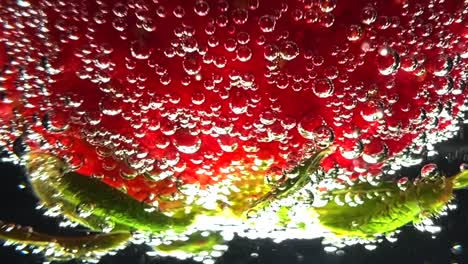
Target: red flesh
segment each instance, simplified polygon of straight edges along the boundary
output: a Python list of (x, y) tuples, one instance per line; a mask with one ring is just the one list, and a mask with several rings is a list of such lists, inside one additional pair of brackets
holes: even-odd
[[(24, 10), (13, 1), (1, 0), (0, 20), (5, 24), (1, 34), (0, 61), (4, 66), (2, 88), (10, 102), (0, 104), (0, 119), (5, 123), (1, 135), (13, 139), (25, 130), (34, 130), (52, 144), (50, 151), (83, 164), (76, 169), (83, 174), (104, 177), (104, 181), (116, 187), (125, 187), (132, 196), (143, 200), (152, 195), (176, 192), (175, 182), (210, 185), (226, 178), (225, 168), (234, 168), (233, 160), (245, 166), (248, 173), (255, 159), (272, 159), (271, 168), (291, 169), (304, 159), (304, 149), (312, 140), (301, 135), (296, 126), (289, 130), (280, 123), (287, 118), (310, 129), (323, 125), (332, 129), (337, 150), (321, 163), (326, 172), (337, 166), (351, 172), (353, 179), (371, 174), (378, 175), (386, 160), (400, 154), (423, 133), (444, 132), (459, 113), (467, 93), (462, 87), (467, 62), (468, 34), (467, 7), (462, 0), (438, 1), (433, 5), (425, 1), (338, 1), (336, 8), (327, 14), (327, 6), (334, 5), (332, 0), (262, 1), (256, 9), (248, 9), (253, 0), (223, 1), (207, 1), (211, 9), (207, 16), (199, 16), (194, 11), (194, 1), (177, 0), (131, 1), (127, 16), (121, 19), (129, 26), (121, 33), (113, 27), (115, 1), (30, 1), (34, 10), (44, 12), (48, 33), (39, 36), (37, 28), (26, 25), (24, 29), (18, 26), (36, 16), (22, 17), (14, 13)], [(184, 23), (196, 32), (191, 40), (207, 47), (210, 36), (204, 31), (210, 20), (220, 20), (228, 20), (226, 27), (217, 25), (214, 35), (219, 41), (218, 47), (208, 47), (208, 55), (226, 57), (226, 66), (222, 68), (201, 62), (202, 56), (197, 51), (170, 58), (163, 54), (174, 40), (181, 41), (174, 34)], [(264, 45), (255, 42), (263, 36), (267, 43), (280, 46), (291, 40), (297, 45), (300, 54), (293, 60), (277, 59), (277, 71), (268, 71)], [(95, 75), (98, 57), (107, 56), (114, 70), (103, 70), (111, 80), (105, 84), (98, 84), (78, 77), (88, 59)], [(233, 38), (242, 38), (241, 32), (250, 34), (250, 42), (245, 45), (251, 50), (251, 58), (247, 63), (236, 60), (236, 51), (230, 52), (223, 46)], [(364, 153), (371, 157), (386, 147), (389, 153), (374, 164), (366, 162), (361, 155), (352, 159), (343, 157), (341, 149), (351, 147), (359, 141), (364, 145)], [(128, 166), (126, 159), (139, 159), (144, 154), (150, 159), (146, 165), (155, 167), (147, 173), (154, 175), (172, 170), (174, 175), (160, 181), (141, 176), (142, 171)], [(41, 118), (46, 112), (53, 113), (49, 120), (57, 126), (68, 124), (68, 129), (62, 133), (48, 131), (41, 123), (31, 124), (32, 115), (36, 113)], [(46, 80), (47, 74), (39, 69), (41, 58), (46, 58), (53, 67), (62, 70), (44, 86), (50, 95), (43, 94), (37, 80)], [(228, 78), (233, 71), (254, 76), (257, 90), (235, 86)], [(259, 18), (277, 13), (288, 5), (272, 32), (261, 32)], [(451, 101), (451, 117), (439, 117), (438, 124), (434, 126), (434, 115), (421, 120), (422, 111), (432, 113), (440, 105), (445, 106)], [(166, 117), (179, 111), (190, 113), (197, 119), (207, 119), (206, 125), (194, 120), (195, 128), (188, 129), (181, 115), (170, 122)], [(102, 114), (99, 124), (89, 124), (94, 116), (102, 111), (99, 106), (104, 97), (112, 110), (120, 109), (120, 113), (113, 116)], [(175, 144), (193, 145), (197, 138), (186, 133), (197, 133), (202, 147), (194, 154), (188, 154), (176, 149)], [(437, 76), (444, 63), (442, 55), (452, 58), (461, 54), (459, 61), (444, 77)], [(183, 69), (183, 60), (198, 60), (201, 82)], [(334, 90), (327, 98), (320, 98), (314, 91), (327, 91), (324, 76), (332, 76), (335, 69), (339, 76), (332, 81)], [(383, 76), (378, 70), (395, 62), (391, 52), (398, 52), (402, 65), (389, 75)], [(376, 21), (368, 25), (362, 22), (362, 9), (373, 4), (377, 14)], [(130, 48), (135, 42), (143, 49), (151, 50), (150, 60), (133, 58)], [(141, 24), (135, 13), (146, 16), (155, 22), (156, 30), (151, 33), (136, 25)], [(207, 132), (214, 125), (232, 127), (231, 133), (220, 137)], [(163, 85), (155, 63), (165, 68), (172, 82)], [(172, 135), (164, 135), (161, 130), (151, 131), (148, 127), (151, 120), (159, 123), (163, 131), (178, 130)], [(319, 21), (310, 23), (304, 18), (297, 21), (292, 16), (301, 13), (311, 16), (317, 13)], [(241, 8), (249, 14), (245, 25), (233, 22), (240, 13)], [(420, 62), (415, 71), (406, 71), (401, 68), (418, 57)], [(229, 104), (248, 104), (247, 111), (237, 115)], [(113, 134), (120, 134), (133, 141), (133, 145), (108, 138)], [(214, 88), (205, 88), (205, 83), (213, 80), (213, 74), (223, 78)], [(358, 25), (362, 32), (358, 40), (349, 40), (346, 34), (360, 32), (350, 25)], [(142, 155), (114, 155), (119, 148), (136, 151)], [(267, 134), (284, 136), (281, 141), (261, 142)], [(454, 82), (451, 91), (437, 93), (447, 80)], [(163, 108), (144, 110), (161, 98), (165, 100)], [(374, 121), (365, 120), (363, 114), (377, 112), (382, 116)], [(185, 9), (184, 18), (176, 18), (172, 11), (178, 6)], [(201, 105), (192, 103), (192, 96), (200, 96), (200, 91), (206, 97)], [(163, 5), (168, 12), (165, 18), (158, 17), (155, 10)], [(238, 145), (233, 152), (225, 151), (220, 147), (219, 140), (225, 145)], [(179, 157), (178, 164), (160, 165), (175, 155)], [(18, 77), (21, 68), (34, 78), (22, 80)], [(322, 24), (330, 14), (335, 18), (331, 28)], [(95, 14), (106, 10), (104, 23), (100, 24)], [(66, 104), (69, 99), (83, 102), (75, 108)], [(257, 144), (258, 151), (249, 153), (243, 148)], [(10, 121), (17, 123), (16, 132), (7, 131)], [(361, 134), (353, 139), (344, 135), (354, 130)], [(113, 52), (105, 56), (102, 43), (112, 48)], [(109, 131), (108, 135), (91, 135), (96, 130)], [(122, 178), (122, 172), (135, 174), (133, 179)], [(66, 38), (74, 28), (77, 39)], [(219, 9), (224, 3), (230, 5), (225, 13)], [(189, 76), (191, 83), (185, 86), (180, 83)], [(147, 81), (127, 82), (140, 76)], [(239, 167), (231, 173), (242, 178)], [(164, 148), (155, 146), (165, 141), (170, 143)], [(277, 120), (265, 126), (270, 116)], [(285, 32), (290, 35), (285, 39), (278, 40)], [(30, 87), (26, 93), (17, 87)], [(24, 120), (29, 121), (31, 127), (26, 129)], [(91, 52), (89, 56), (83, 54), (83, 48)], [(257, 103), (252, 102), (255, 97), (262, 99)], [(287, 89), (278, 88), (288, 82)], [(344, 107), (355, 104), (351, 110)], [(19, 113), (14, 118), (13, 110)]]

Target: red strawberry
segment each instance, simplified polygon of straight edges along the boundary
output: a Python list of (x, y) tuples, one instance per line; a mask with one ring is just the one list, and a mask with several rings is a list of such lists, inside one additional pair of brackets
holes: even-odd
[(149, 203), (158, 202), (163, 206), (184, 206), (164, 204), (169, 194), (174, 202), (180, 194), (193, 195), (186, 190), (194, 186), (201, 190), (209, 186), (244, 184), (240, 200), (249, 202), (238, 205), (242, 212), (270, 189), (262, 184), (265, 177), (272, 185), (284, 182), (288, 174), (314, 153), (331, 146), (335, 149), (321, 164), (325, 177), (349, 181), (361, 180), (374, 181), (384, 174), (393, 174), (398, 167), (419, 160), (412, 155), (424, 153), (435, 143), (453, 135), (459, 122), (467, 95), (465, 88), (468, 51), (467, 3), (461, 0), (431, 1), (395, 1), (277, 0), (197, 1), (133, 0), (126, 3), (113, 1), (19, 1), (1, 0), (0, 19), (2, 23), (0, 58), (3, 68), (1, 75), (0, 135), (6, 146), (13, 152), (15, 142), (33, 151), (49, 152), (65, 159), (81, 174), (98, 177), (113, 187), (125, 189), (129, 195)]

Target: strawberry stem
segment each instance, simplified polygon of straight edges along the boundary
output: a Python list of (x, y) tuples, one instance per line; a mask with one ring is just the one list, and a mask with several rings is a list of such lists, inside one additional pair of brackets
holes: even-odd
[(468, 170), (465, 169), (458, 174), (453, 177), (452, 180), (454, 189), (458, 189), (467, 188), (468, 186)]
[(131, 234), (127, 232), (92, 234), (85, 236), (73, 236), (67, 237), (50, 235), (34, 231), (29, 227), (24, 227), (12, 224), (4, 224), (0, 226), (0, 239), (7, 241), (10, 244), (17, 244), (31, 246), (38, 248), (50, 250), (52, 248), (52, 255), (46, 257), (51, 259), (62, 260), (77, 258), (82, 258), (91, 257), (109, 252), (122, 246), (131, 238)]
[[(181, 233), (192, 223), (193, 217), (190, 213), (179, 218), (167, 216), (156, 210), (150, 210), (149, 206), (132, 198), (124, 193), (115, 189), (96, 179), (73, 172), (67, 172), (67, 167), (65, 163), (52, 155), (33, 153), (28, 156), (27, 165), (34, 191), (45, 205), (49, 207), (59, 207), (67, 217), (94, 230), (101, 230), (110, 226), (113, 231), (122, 231), (136, 230), (157, 233), (166, 231), (171, 229)], [(81, 212), (83, 206), (87, 212)]]
[[(318, 215), (319, 223), (340, 237), (357, 237), (367, 239), (373, 239), (377, 236), (391, 233), (407, 223), (420, 223), (423, 219), (440, 214), (444, 209), (446, 205), (453, 197), (453, 189), (468, 187), (468, 171), (464, 171), (449, 179), (442, 178), (432, 179), (422, 179), (418, 181), (409, 183), (403, 190), (394, 182), (383, 182), (378, 186), (374, 186), (366, 182), (361, 182), (343, 189), (331, 190), (323, 195), (329, 197), (326, 206), (314, 208), (314, 212)], [(451, 180), (454, 184), (446, 184)]]
[(282, 184), (276, 188), (272, 190), (255, 202), (252, 208), (260, 207), (264, 206), (266, 202), (273, 200), (281, 199), (289, 196), (295, 193), (309, 183), (310, 179), (310, 175), (319, 169), (322, 161), (326, 156), (333, 152), (334, 148), (333, 147), (329, 147), (318, 152), (298, 166), (292, 170), (292, 174), (296, 174), (299, 175), (293, 178), (289, 178)]

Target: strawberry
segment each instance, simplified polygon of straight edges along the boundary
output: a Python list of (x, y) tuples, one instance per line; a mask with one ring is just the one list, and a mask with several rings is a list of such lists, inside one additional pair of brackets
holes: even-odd
[(298, 168), (306, 168), (314, 160), (314, 182), (323, 193), (331, 188), (328, 179), (337, 183), (378, 182), (381, 177), (395, 174), (400, 167), (419, 163), (423, 154), (432, 152), (434, 144), (455, 134), (465, 108), (468, 53), (467, 4), (461, 0), (429, 1), (401, 1), (272, 0), (265, 2), (254, 0), (194, 0), (68, 1), (18, 1), (2, 0), (0, 19), (2, 23), (0, 57), (3, 67), (1, 74), (0, 136), (6, 148), (18, 154), (26, 152), (45, 152), (66, 159), (71, 169), (82, 175), (94, 177), (140, 201), (157, 206), (162, 212), (174, 213), (195, 201), (207, 210), (229, 207), (238, 215), (263, 202), (294, 195), (291, 191), (277, 191), (286, 186), (295, 192), (310, 182), (298, 177)]

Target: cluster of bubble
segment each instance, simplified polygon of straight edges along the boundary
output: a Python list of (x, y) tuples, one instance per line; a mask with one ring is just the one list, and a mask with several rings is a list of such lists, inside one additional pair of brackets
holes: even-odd
[[(438, 142), (454, 135), (466, 109), (466, 70), (468, 56), (466, 6), (455, 1), (434, 1), (396, 2), (385, 6), (374, 1), (343, 2), (332, 0), (268, 1), (267, 5), (257, 0), (170, 2), (137, 0), (133, 1), (42, 1), (32, 4), (25, 1), (4, 0), (0, 11), (1, 33), (0, 61), (5, 63), (0, 74), (0, 143), (10, 152), (20, 156), (28, 151), (46, 151), (66, 159), (72, 168), (86, 175), (97, 177), (132, 196), (162, 209), (165, 204), (186, 201), (203, 204), (208, 210), (231, 198), (247, 203), (244, 208), (270, 189), (261, 185), (264, 178), (273, 186), (295, 176), (287, 173), (315, 152), (333, 145), (338, 148), (322, 162), (324, 177), (346, 182), (363, 181), (378, 183), (382, 174), (394, 175), (401, 166), (413, 165)], [(342, 15), (349, 9), (355, 12), (349, 16)]]

